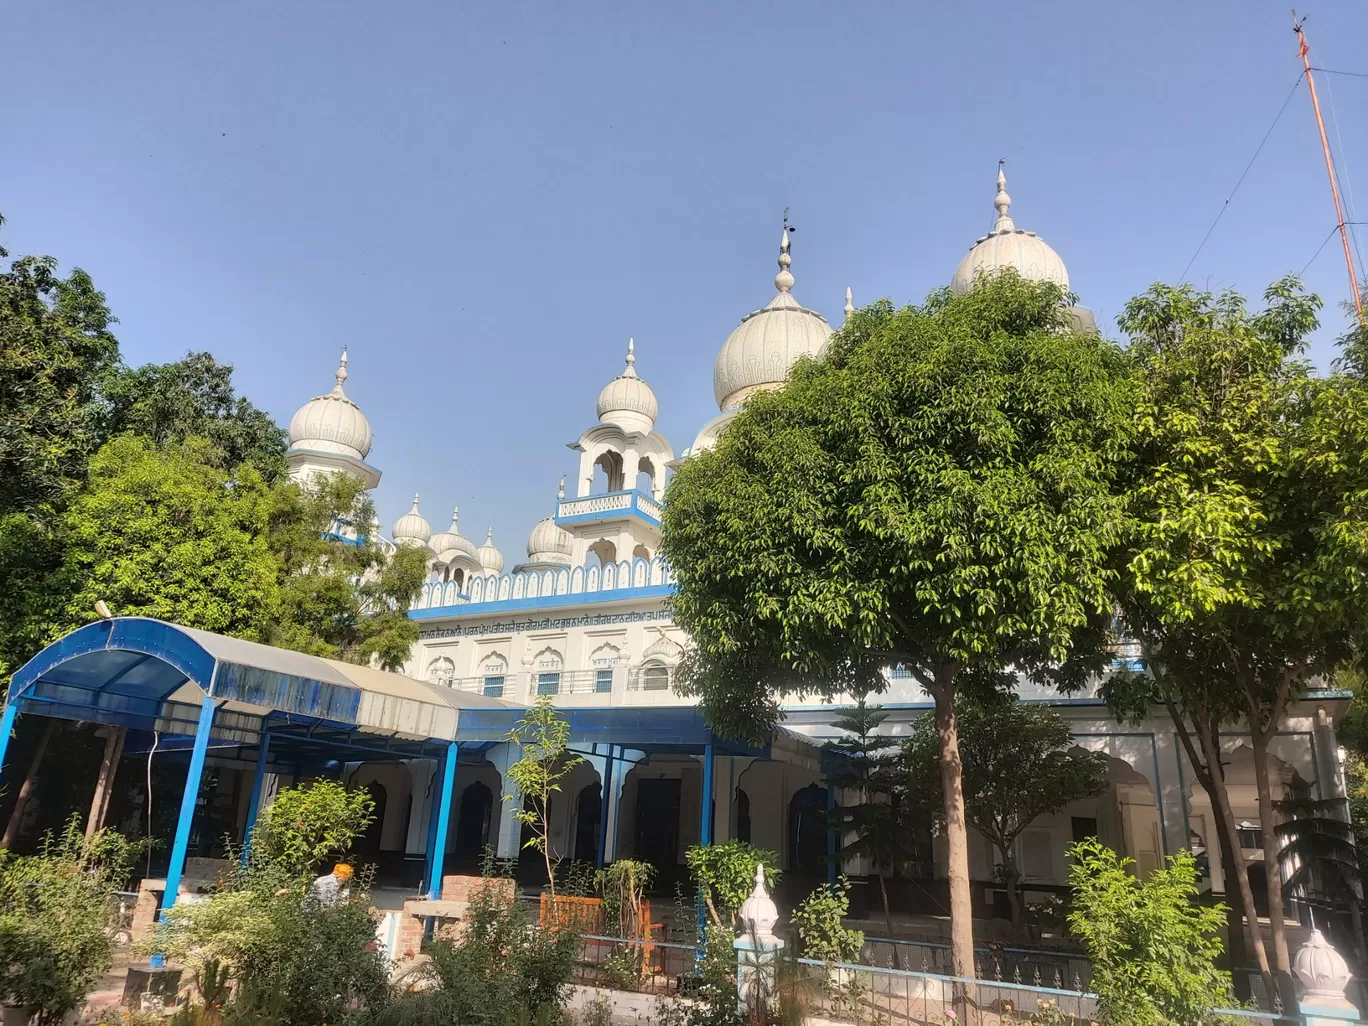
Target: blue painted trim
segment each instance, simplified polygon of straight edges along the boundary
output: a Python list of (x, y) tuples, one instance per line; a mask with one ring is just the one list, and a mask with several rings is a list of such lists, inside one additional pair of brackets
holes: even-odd
[(212, 694), (206, 694), (203, 700), (185, 785), (166, 880), (166, 886), (161, 907), (163, 916), (175, 904), (186, 855), (215, 709), (215, 700)]
[[(641, 498), (662, 506), (652, 496), (637, 489), (620, 489), (620, 490), (593, 495), (561, 500), (557, 507), (557, 512), (554, 520), (557, 525), (570, 525), (628, 518), (634, 517), (656, 527), (660, 527), (660, 520), (643, 510), (640, 503)], [(624, 495), (631, 496), (631, 504), (626, 508), (563, 516), (559, 512), (561, 505), (592, 499), (610, 498)]]
[(0, 781), (3, 781), (3, 765), (9, 743), (13, 732), (18, 710), (18, 705), (14, 703), (7, 703), (4, 708), (3, 714), (0, 714)]
[(264, 783), (269, 757), (270, 735), (269, 730), (263, 729), (260, 740), (260, 746), (254, 774), (253, 782), (244, 834), (241, 856), (241, 864), (245, 867), (248, 861), (252, 837), (260, 812)]
[(454, 741), (448, 743), (442, 759), (442, 783), (431, 863), (428, 895), (431, 900), (441, 899), (442, 876), (446, 843), (449, 827), (450, 813), (454, 792), (457, 766), (459, 759), (459, 744)]
[(674, 583), (633, 588), (619, 588), (608, 591), (588, 592), (456, 605), (409, 611), (408, 617), (413, 620), (460, 619), (514, 612), (582, 605), (590, 605), (670, 597), (676, 590)]

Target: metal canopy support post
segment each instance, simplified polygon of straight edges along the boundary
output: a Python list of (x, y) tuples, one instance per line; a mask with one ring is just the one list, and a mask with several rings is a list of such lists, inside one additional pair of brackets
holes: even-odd
[(249, 803), (241, 855), (241, 862), (244, 867), (248, 861), (252, 837), (259, 817), (269, 756), (270, 734), (264, 727), (260, 736), (260, 745)]
[(596, 868), (601, 869), (605, 867), (611, 806), (613, 799), (613, 781), (616, 747), (609, 744), (604, 766), (601, 797), (601, 817), (596, 858)]
[(459, 749), (459, 744), (453, 741), (448, 743), (442, 762), (442, 781), (438, 797), (439, 804), (434, 817), (436, 824), (433, 834), (433, 843), (429, 858), (429, 876), (428, 897), (433, 901), (441, 898), (443, 866), (455, 783)]
[[(715, 785), (714, 762), (714, 747), (711, 742), (704, 746), (699, 840), (701, 845), (708, 845), (712, 844), (713, 810)], [(697, 934), (697, 956), (700, 961), (704, 947), (704, 936), (707, 924), (706, 907), (700, 889), (696, 902)]]
[(0, 718), (0, 781), (3, 781), (3, 765), (9, 742), (14, 729), (17, 713), (17, 703), (11, 702), (4, 707), (3, 714)]
[(204, 696), (187, 774), (166, 880), (166, 888), (163, 896), (161, 908), (163, 914), (175, 904), (185, 861), (215, 710), (215, 700), (211, 692)]

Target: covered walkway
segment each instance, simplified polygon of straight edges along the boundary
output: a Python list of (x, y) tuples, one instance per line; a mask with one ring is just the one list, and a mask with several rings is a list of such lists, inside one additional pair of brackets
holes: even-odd
[[(150, 750), (188, 752), (188, 764), (161, 908), (173, 906), (179, 891), (207, 756), (251, 771), (253, 781), (243, 840), (247, 841), (260, 812), (267, 773), (289, 773), (295, 776), (343, 776), (347, 764), (401, 760), (432, 760), (435, 765), (425, 811), (423, 893), (439, 893), (459, 765), (482, 765), (522, 715), (523, 706), (366, 667), (280, 649), (146, 618), (126, 617), (92, 622), (45, 648), (15, 674), (0, 719), (0, 787), (14, 777), (3, 761), (18, 715), (55, 717), (127, 728), (126, 754)], [(611, 780), (652, 755), (698, 758), (703, 779), (697, 839), (706, 844), (714, 839), (715, 760), (717, 756), (780, 761), (818, 771), (821, 752), (801, 737), (782, 730), (765, 746), (728, 743), (714, 737), (696, 708), (628, 708), (563, 709), (571, 728), (572, 749), (586, 756), (604, 780), (597, 861), (612, 860), (609, 821), (617, 819)]]

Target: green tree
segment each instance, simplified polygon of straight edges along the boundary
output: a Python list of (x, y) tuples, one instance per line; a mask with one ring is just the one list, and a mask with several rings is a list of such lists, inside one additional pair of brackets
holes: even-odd
[(209, 444), (198, 438), (160, 448), (140, 436), (119, 436), (104, 446), (90, 463), (90, 482), (71, 504), (63, 519), (64, 560), (57, 576), (53, 608), (33, 610), (34, 615), (48, 615), (48, 642), (96, 618), (94, 603), (103, 598), (119, 615), (139, 615), (259, 641), (261, 626), (276, 608), (278, 567), (267, 540), (272, 497), (259, 473), (247, 466), (232, 474), (215, 467)]
[(230, 470), (249, 462), (270, 482), (284, 476), (285, 432), (263, 411), (235, 392), (232, 382), (233, 367), (218, 363), (208, 352), (191, 352), (182, 360), (161, 365), (150, 364), (134, 369), (120, 365), (110, 369), (101, 382), (100, 428), (106, 437), (127, 433), (142, 435), (161, 445), (179, 443), (192, 436), (206, 438), (215, 448), (221, 469)]
[[(14, 260), (0, 276), (0, 519), (19, 512), (48, 519), (60, 508), (64, 496), (83, 481), (87, 460), (97, 447), (96, 416), (97, 387), (103, 372), (117, 360), (118, 344), (109, 327), (116, 322), (88, 274), (78, 268), (60, 278), (54, 257), (30, 256)], [(9, 253), (0, 246), (0, 259)]]
[(685, 852), (685, 862), (696, 883), (713, 925), (729, 930), (735, 925), (735, 918), (741, 906), (754, 889), (757, 865), (764, 865), (766, 885), (771, 891), (780, 876), (778, 853), (756, 847), (744, 841), (732, 840), (728, 842), (693, 846)]
[[(1236, 852), (1234, 817), (1216, 771), (1220, 752), (1212, 743), (1222, 720), (1243, 719), (1250, 734), (1264, 844), (1274, 958), (1285, 1002), (1291, 993), (1273, 793), (1268, 774), (1269, 748), (1288, 704), (1314, 678), (1330, 672), (1355, 652), (1364, 627), (1363, 581), (1368, 559), (1368, 391), (1354, 374), (1318, 378), (1300, 357), (1321, 303), (1291, 276), (1268, 286), (1261, 311), (1251, 313), (1239, 295), (1157, 285), (1130, 303), (1120, 319), (1137, 369), (1137, 433), (1130, 506), (1136, 525), (1118, 592), (1128, 627), (1140, 642), (1159, 698), (1167, 704), (1199, 778), (1211, 794), (1226, 841)], [(1251, 938), (1261, 970), (1268, 972), (1268, 957), (1251, 922)], [(1249, 920), (1252, 897), (1243, 881), (1241, 900)], [(1181, 720), (1205, 721), (1195, 739)]]
[[(1014, 928), (1020, 930), (1026, 921), (1020, 891), (1021, 872), (1016, 859), (1017, 838), (1039, 817), (1059, 811), (1074, 801), (1094, 797), (1107, 791), (1107, 756), (1076, 748), (1068, 723), (1055, 710), (1042, 706), (1024, 706), (1011, 699), (984, 703), (961, 701), (957, 709), (963, 760), (964, 801), (968, 823), (997, 850)], [(919, 718), (903, 750), (910, 790), (935, 793), (939, 786), (937, 729), (931, 716)]]
[(853, 315), (831, 341), (823, 361), (800, 361), (784, 389), (752, 396), (712, 450), (686, 460), (669, 486), (662, 550), (679, 580), (673, 615), (696, 643), (682, 680), (721, 734), (757, 737), (771, 726), (783, 693), (856, 694), (885, 687), (884, 668), (901, 663), (934, 699), (940, 744), (955, 973), (974, 974), (970, 888), (955, 697), (962, 688), (985, 693), (1008, 688), (1016, 674), (1058, 685), (1098, 670), (1110, 606), (1111, 553), (1124, 535), (1124, 509), (1113, 485), (1131, 430), (1123, 354), (1098, 336), (1069, 329), (1062, 294), (1054, 285), (1028, 282), (1010, 272), (984, 281), (966, 295), (936, 293), (922, 306), (895, 311), (886, 301)]
[(306, 877), (318, 869), (325, 859), (345, 854), (373, 820), (375, 804), (372, 796), (364, 789), (348, 789), (337, 781), (317, 780), (295, 787), (282, 789), (262, 813), (252, 836), (252, 858), (265, 860), (296, 876)]
[(1131, 860), (1122, 858), (1093, 838), (1071, 846), (1072, 911), (1068, 918), (1070, 928), (1085, 945), (1093, 967), (1092, 986), (1099, 997), (1097, 1016), (1102, 1026), (1205, 1026), (1219, 1021), (1214, 1010), (1230, 1002), (1231, 975), (1215, 967), (1222, 948), (1218, 933), (1224, 909), (1198, 902), (1195, 860), (1187, 850), (1170, 857), (1167, 867), (1152, 872), (1142, 884), (1133, 872)]
[[(894, 932), (887, 883), (888, 876), (897, 876), (904, 870), (921, 868), (930, 862), (929, 831), (925, 828), (937, 788), (930, 797), (907, 787), (907, 776), (898, 753), (902, 743), (898, 738), (876, 732), (887, 715), (867, 702), (867, 695), (861, 695), (855, 706), (845, 709), (832, 723), (846, 734), (824, 746), (840, 759), (842, 769), (829, 777), (829, 783), (841, 790), (847, 799), (831, 812), (840, 845), (838, 856), (842, 864), (853, 858), (867, 859), (878, 879), (885, 922), (890, 937)], [(894, 968), (901, 968), (899, 946), (893, 945)]]
[(548, 887), (553, 903), (556, 896), (555, 869), (559, 859), (550, 846), (550, 805), (553, 796), (561, 791), (561, 783), (584, 759), (569, 752), (570, 726), (557, 712), (548, 696), (539, 696), (537, 700), (523, 715), (504, 740), (518, 747), (521, 757), (509, 769), (509, 778), (516, 787), (515, 793), (503, 796), (505, 801), (515, 801), (520, 794), (530, 807), (517, 807), (513, 814), (518, 821), (530, 827), (532, 835), (526, 845), (542, 853), (548, 878)]

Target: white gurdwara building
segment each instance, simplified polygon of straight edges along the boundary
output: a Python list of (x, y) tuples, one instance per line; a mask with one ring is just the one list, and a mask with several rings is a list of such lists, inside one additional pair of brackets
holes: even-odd
[[(578, 462), (564, 480), (553, 511), (537, 523), (517, 561), (497, 549), (492, 528), (480, 544), (462, 533), (457, 513), (435, 534), (415, 495), (410, 509), (392, 526), (392, 545), (422, 547), (430, 561), (431, 577), (409, 614), (422, 628), (405, 672), (501, 708), (549, 695), (585, 736), (611, 718), (614, 741), (578, 745), (585, 758), (554, 803), (551, 843), (559, 854), (600, 863), (627, 856), (653, 861), (668, 880), (692, 843), (739, 838), (778, 852), (791, 879), (827, 874), (826, 808), (841, 798), (826, 783), (820, 742), (836, 735), (837, 706), (793, 703), (766, 752), (724, 755), (669, 743), (672, 727), (696, 711), (670, 687), (689, 640), (670, 618), (672, 575), (658, 553), (666, 477), (677, 455), (655, 427), (658, 399), (637, 367), (635, 345), (628, 340), (624, 367), (598, 394), (595, 420), (574, 444)], [(1067, 877), (1066, 844), (1093, 835), (1134, 858), (1143, 873), (1180, 848), (1215, 851), (1214, 814), (1162, 709), (1140, 725), (1118, 726), (1099, 699), (1023, 690), (1021, 701), (1054, 704), (1068, 720), (1079, 746), (1109, 756), (1110, 789), (1037, 822), (1021, 837), (1019, 857), (1028, 894), (1061, 889)], [(833, 329), (821, 314), (802, 305), (795, 295), (788, 230), (784, 230), (772, 299), (742, 319), (722, 344), (713, 369), (718, 411), (678, 459), (711, 447), (749, 395), (781, 385), (799, 357), (820, 355)], [(417, 873), (428, 835), (434, 765), (422, 759), (349, 765), (348, 778), (376, 793), (379, 815), (375, 841), (382, 877)], [(509, 857), (520, 849), (520, 828), (505, 800), (511, 747), (493, 735), (473, 750), (465, 744), (453, 807), (448, 859), (470, 865), (486, 843)], [(376, 486), (381, 473), (366, 463), (372, 437), (370, 424), (342, 388), (347, 376), (345, 353), (332, 390), (307, 402), (290, 422), (288, 461), (293, 476), (345, 472)], [(1324, 798), (1345, 793), (1333, 725), (1348, 696), (1327, 690), (1312, 692), (1291, 708), (1271, 758), (1272, 780), (1283, 793), (1300, 784)], [(1039, 235), (1015, 227), (1002, 169), (998, 170), (993, 229), (974, 243), (951, 278), (952, 290), (967, 291), (977, 276), (1012, 267), (1028, 278), (1070, 286), (1065, 262)], [(1248, 740), (1236, 729), (1226, 735), (1229, 787), (1258, 892), (1263, 889), (1254, 771)], [(910, 676), (891, 667), (882, 703), (886, 731), (902, 735), (933, 703)], [(990, 846), (970, 831), (976, 910), (986, 916), (1005, 910)], [(928, 832), (922, 877), (895, 899), (905, 907), (934, 911), (943, 878), (943, 852)], [(1205, 859), (1211, 888), (1225, 891), (1219, 858)], [(622, 739), (633, 723), (653, 741), (637, 749)], [(1075, 306), (1075, 323), (1093, 328), (1091, 313)], [(853, 863), (844, 867), (853, 877), (869, 868)]]

